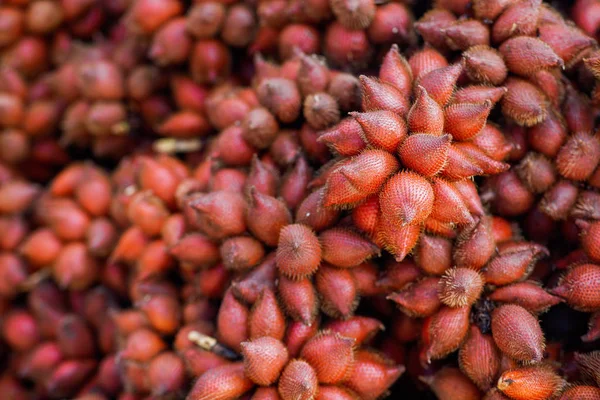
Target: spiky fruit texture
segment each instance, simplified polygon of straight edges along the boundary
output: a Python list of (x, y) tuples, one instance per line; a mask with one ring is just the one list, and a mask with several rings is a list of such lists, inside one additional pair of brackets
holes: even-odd
[(492, 332), (495, 343), (502, 352), (514, 359), (523, 362), (538, 362), (542, 360), (545, 347), (544, 336), (538, 321), (536, 317), (520, 306), (510, 304), (501, 306), (495, 310), (492, 315)]
[(263, 386), (269, 386), (278, 379), (283, 368), (288, 363), (288, 353), (284, 344), (278, 340), (267, 336), (241, 343), (242, 353), (244, 360), (244, 371), (247, 377), (257, 384)]
[(532, 366), (515, 369), (504, 372), (499, 379), (497, 384), (497, 388), (512, 399), (519, 400), (541, 400), (550, 398), (562, 389), (564, 382), (551, 368), (545, 365)]
[(276, 255), (276, 260), (277, 266), (281, 273), (292, 279), (298, 280), (312, 275), (317, 269), (321, 262), (322, 256), (321, 246), (317, 237), (309, 227), (301, 224), (291, 224), (281, 229)]
[(188, 399), (205, 400), (225, 400), (238, 397), (242, 395), (253, 387), (253, 382), (245, 376), (243, 363), (233, 363), (210, 369), (197, 380), (188, 395)]
[[(426, 49), (413, 56), (414, 63), (406, 62), (398, 52), (397, 47), (393, 47), (384, 58), (378, 79), (361, 77), (363, 105), (363, 113), (351, 113), (350, 117), (340, 122), (339, 126), (323, 133), (323, 139), (342, 155), (351, 155), (355, 158), (342, 158), (326, 179), (323, 202), (326, 207), (355, 208), (365, 201), (373, 202), (373, 195), (378, 195), (381, 216), (375, 228), (366, 225), (366, 231), (377, 244), (387, 249), (400, 261), (414, 248), (423, 229), (440, 232), (436, 227), (445, 226), (451, 231), (454, 226), (472, 223), (471, 208), (473, 193), (462, 191), (454, 184), (476, 175), (493, 174), (506, 170), (508, 165), (489, 157), (497, 151), (487, 141), (484, 149), (472, 141), (482, 132), (494, 103), (500, 99), (504, 91), (495, 91), (483, 86), (467, 87), (469, 102), (451, 101), (459, 77), (463, 70), (463, 63), (449, 65), (440, 54), (437, 64), (427, 60)], [(357, 132), (368, 146), (367, 150), (355, 147)], [(350, 153), (344, 153), (345, 149), (357, 149)], [(343, 135), (343, 131), (356, 133)], [(410, 104), (411, 94), (415, 101)]]
[(565, 299), (568, 304), (577, 310), (591, 312), (600, 310), (600, 266), (593, 264), (583, 264), (574, 267), (563, 276), (558, 286), (550, 292)]
[(451, 307), (459, 307), (471, 305), (478, 299), (483, 290), (484, 281), (481, 275), (476, 271), (466, 268), (454, 268), (447, 271), (440, 280), (440, 298), (443, 303)]
[(315, 370), (304, 360), (296, 359), (289, 362), (281, 374), (278, 385), (278, 390), (280, 395), (283, 400), (311, 400), (316, 396), (318, 389), (318, 379)]
[(336, 333), (326, 331), (317, 335), (308, 341), (304, 346), (299, 356), (308, 362), (315, 370), (320, 383), (329, 384), (337, 384), (344, 380), (348, 377), (354, 362), (354, 340), (350, 338), (342, 336)]
[(492, 386), (500, 368), (500, 353), (491, 336), (482, 333), (478, 326), (472, 325), (469, 332), (469, 335), (461, 347), (459, 353), (459, 365), (461, 370), (467, 376), (482, 390), (488, 390)]
[(466, 306), (464, 307), (443, 307), (434, 315), (426, 319), (423, 325), (423, 332), (422, 336), (424, 345), (421, 356), (421, 360), (422, 364), (428, 364), (431, 360), (440, 359), (458, 349), (468, 332), (469, 326), (469, 321), (470, 307)]

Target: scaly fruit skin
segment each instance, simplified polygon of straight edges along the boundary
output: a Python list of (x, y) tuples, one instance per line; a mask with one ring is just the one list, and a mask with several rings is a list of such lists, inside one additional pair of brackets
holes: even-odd
[[(443, 52), (456, 47), (456, 36), (469, 37), (472, 24), (484, 22), (483, 28), (489, 36), (487, 41), (477, 42), (475, 33), (461, 48), (467, 77), (471, 83), (504, 86), (507, 91), (499, 101), (503, 117), (522, 127), (522, 143), (515, 143), (522, 151), (511, 161), (520, 162), (515, 169), (488, 180), (482, 196), (496, 214), (514, 216), (541, 211), (553, 220), (563, 220), (576, 215), (575, 207), (581, 195), (579, 182), (585, 182), (596, 188), (594, 171), (599, 171), (600, 154), (589, 99), (576, 88), (580, 82), (573, 84), (563, 70), (572, 71), (587, 69), (596, 79), (600, 78), (600, 59), (596, 41), (584, 33), (598, 24), (594, 22), (598, 7), (584, 0), (573, 9), (573, 13), (581, 22), (582, 32), (556, 10), (541, 1), (534, 0), (520, 2), (495, 0), (490, 2), (480, 1), (473, 2), (473, 13), (457, 18), (451, 6), (438, 5), (438, 9), (423, 16), (416, 24), (416, 28), (428, 44)], [(591, 95), (593, 103), (597, 101), (600, 90), (596, 88)], [(535, 201), (538, 193), (543, 195), (540, 201)], [(590, 76), (583, 86), (590, 85)]]
[[(324, 187), (324, 204), (329, 207), (346, 208), (357, 208), (371, 196), (378, 195), (380, 215), (374, 228), (369, 228), (367, 232), (374, 241), (389, 251), (400, 261), (411, 252), (418, 240), (420, 230), (434, 230), (438, 223), (452, 228), (457, 225), (467, 225), (473, 222), (470, 205), (479, 201), (459, 189), (463, 180), (477, 175), (498, 173), (507, 169), (508, 165), (489, 157), (496, 149), (483, 149), (469, 142), (482, 132), (491, 109), (499, 97), (485, 98), (493, 93), (482, 87), (472, 87), (473, 94), (482, 93), (481, 101), (466, 103), (451, 101), (464, 64), (444, 65), (421, 73), (400, 55), (397, 48), (393, 47), (384, 58), (378, 78), (361, 77), (363, 113), (351, 113), (351, 117), (341, 121), (337, 128), (323, 133), (321, 140), (343, 155), (352, 155), (354, 158), (344, 158), (331, 168)], [(356, 149), (354, 153), (344, 153), (345, 149), (352, 149), (353, 135), (342, 137), (341, 132), (351, 126), (373, 150)], [(412, 104), (408, 100), (412, 94), (415, 98)], [(411, 60), (420, 57), (418, 52)]]
[(575, 266), (563, 276), (557, 287), (551, 290), (552, 293), (563, 298), (572, 307), (580, 311), (593, 312), (600, 309), (600, 266), (593, 264), (584, 264)]
[(524, 400), (526, 399), (539, 400), (547, 399), (558, 393), (564, 385), (564, 382), (550, 367), (543, 365), (537, 366), (525, 367), (507, 371), (502, 374), (497, 383), (497, 388), (509, 397), (516, 400)]

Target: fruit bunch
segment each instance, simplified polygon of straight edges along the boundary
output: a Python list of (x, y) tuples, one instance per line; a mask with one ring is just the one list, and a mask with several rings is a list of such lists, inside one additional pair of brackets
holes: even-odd
[(12, 399), (140, 400), (145, 399), (376, 399), (386, 397), (457, 399), (600, 399), (598, 340), (600, 336), (600, 150), (596, 119), (600, 96), (600, 52), (596, 42), (598, 0), (577, 0), (572, 5), (538, 0), (456, 0), (377, 2), (373, 0), (260, 0), (255, 2), (155, 0), (8, 0), (0, 6), (0, 352), (0, 392)]

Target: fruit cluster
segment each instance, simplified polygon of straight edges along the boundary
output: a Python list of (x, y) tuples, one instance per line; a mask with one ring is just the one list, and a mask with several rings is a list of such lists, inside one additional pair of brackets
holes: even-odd
[(0, 394), (8, 399), (230, 400), (349, 400), (394, 397), (475, 400), (600, 399), (600, 143), (596, 120), (600, 97), (600, 0), (578, 0), (568, 5), (538, 0), (453, 0), (380, 2), (373, 0), (5, 0), (0, 6), (0, 358)]

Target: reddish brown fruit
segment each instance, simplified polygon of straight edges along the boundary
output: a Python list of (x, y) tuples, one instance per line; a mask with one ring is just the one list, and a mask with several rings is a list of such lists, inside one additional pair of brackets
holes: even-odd
[(350, 113), (360, 125), (362, 129), (365, 141), (373, 146), (387, 151), (391, 153), (395, 152), (399, 144), (407, 137), (407, 126), (405, 120), (398, 115), (390, 111), (384, 110), (372, 111), (364, 113)]
[(416, 245), (421, 233), (421, 227), (418, 225), (403, 225), (380, 221), (377, 233), (377, 243), (381, 242), (385, 248), (387, 250), (395, 257), (396, 261), (402, 261), (412, 250)]
[(321, 266), (315, 276), (315, 286), (320, 297), (321, 309), (324, 313), (335, 318), (340, 318), (344, 319), (350, 317), (358, 305), (358, 291), (356, 281), (351, 271), (346, 269), (338, 269), (326, 266)]
[(458, 190), (465, 204), (470, 212), (474, 216), (480, 216), (484, 215), (484, 209), (479, 195), (475, 184), (472, 180), (466, 179), (459, 181), (453, 182), (453, 186)]
[(322, 92), (311, 94), (306, 97), (303, 104), (303, 114), (307, 122), (312, 128), (317, 130), (324, 129), (337, 123), (340, 118), (340, 114), (339, 107), (336, 100), (329, 94)]
[(241, 344), (245, 375), (255, 383), (262, 386), (268, 386), (274, 383), (279, 377), (284, 367), (288, 361), (288, 353), (284, 344), (276, 339), (268, 336), (258, 338)]
[(306, 54), (310, 54), (319, 53), (320, 41), (320, 37), (318, 31), (312, 26), (304, 24), (287, 24), (279, 35), (278, 43), (279, 55), (282, 60), (286, 60), (291, 58), (295, 55), (296, 48)]
[(499, 51), (503, 55), (506, 65), (511, 72), (518, 75), (527, 76), (534, 74), (540, 70), (554, 68), (563, 66), (563, 60), (553, 51), (551, 47), (539, 39), (525, 36), (518, 36), (507, 40), (499, 47)]
[(17, 309), (7, 314), (3, 320), (2, 329), (2, 336), (5, 342), (15, 351), (19, 351), (23, 352), (32, 349), (40, 340), (40, 333), (38, 325), (33, 315), (26, 311)]
[(474, 0), (472, 5), (474, 14), (477, 19), (494, 21), (507, 7), (516, 2), (515, 0)]
[(334, 0), (330, 2), (331, 8), (338, 22), (348, 29), (359, 30), (367, 28), (371, 23), (374, 17), (376, 9), (375, 2), (371, 0), (347, 1), (349, 0)]
[(221, 239), (226, 237), (243, 233), (246, 229), (244, 216), (246, 208), (246, 203), (241, 194), (227, 191), (219, 191), (206, 194), (199, 194), (189, 199), (189, 206), (194, 210), (195, 216), (194, 224), (198, 226), (201, 230), (210, 237), (216, 239)]
[(501, 54), (496, 50), (487, 45), (471, 47), (466, 51), (462, 55), (465, 60), (465, 70), (470, 79), (478, 82), (495, 85), (501, 84), (506, 78), (508, 71)]
[(571, 211), (571, 216), (576, 218), (591, 219), (595, 220), (600, 219), (600, 194), (590, 191), (585, 191), (580, 193), (578, 197), (577, 202)]
[(278, 171), (274, 168), (261, 161), (255, 153), (252, 158), (250, 172), (246, 180), (246, 186), (245, 191), (247, 195), (250, 193), (250, 188), (254, 187), (257, 192), (270, 196), (275, 196), (277, 193), (277, 188), (279, 184), (279, 178)]
[(217, 329), (219, 333), (219, 339), (224, 345), (228, 346), (237, 351), (239, 351), (241, 343), (247, 340), (249, 335), (248, 328), (249, 311), (246, 307), (235, 299), (231, 290), (228, 290), (225, 294), (217, 318)]
[(491, 218), (487, 217), (483, 217), (473, 225), (464, 229), (460, 234), (454, 247), (453, 259), (457, 267), (471, 268), (477, 270), (481, 269), (488, 261), (492, 256), (495, 250), (496, 246), (491, 229)]
[(286, 227), (281, 230), (276, 257), (277, 266), (283, 274), (293, 279), (301, 279), (311, 275), (317, 270), (322, 258), (322, 253), (321, 246), (317, 237), (311, 229), (301, 224), (294, 224)]
[[(398, 161), (394, 156), (387, 152), (380, 150), (365, 150), (358, 156), (354, 158), (341, 161), (328, 177), (323, 200), (324, 207), (350, 205), (359, 202), (367, 197), (380, 191), (381, 186), (385, 183), (389, 176), (398, 170)], [(367, 175), (370, 179), (364, 179)]]
[(190, 73), (197, 84), (214, 84), (222, 80), (228, 75), (231, 68), (232, 61), (229, 51), (221, 41), (209, 39), (198, 40), (191, 51), (190, 65)]
[(249, 335), (250, 339), (255, 339), (260, 337), (269, 336), (282, 341), (285, 331), (285, 318), (280, 308), (274, 293), (271, 289), (265, 288), (256, 301), (253, 306), (248, 321)]
[(561, 180), (545, 193), (539, 204), (539, 209), (553, 219), (556, 220), (566, 219), (576, 203), (579, 191), (577, 186), (573, 182), (565, 180)]
[(340, 228), (333, 228), (320, 233), (319, 238), (322, 248), (322, 259), (327, 262), (337, 267), (344, 268), (352, 267), (360, 264), (379, 253), (379, 249), (373, 244), (359, 235), (351, 231)]
[(446, 165), (451, 144), (451, 137), (448, 135), (436, 136), (429, 134), (412, 134), (401, 145), (398, 150), (398, 154), (403, 165), (425, 176), (433, 176), (439, 173)]
[(184, 388), (186, 378), (185, 373), (185, 368), (182, 358), (171, 352), (166, 352), (159, 355), (152, 360), (148, 367), (148, 379), (153, 395), (159, 396), (168, 393), (178, 392)]
[(560, 400), (575, 400), (579, 399), (584, 400), (591, 400), (595, 399), (600, 398), (600, 388), (593, 386), (589, 386), (580, 385), (571, 387), (564, 391), (559, 399)]
[(242, 121), (243, 137), (245, 140), (253, 146), (259, 149), (267, 148), (274, 140), (279, 130), (279, 126), (273, 115), (265, 108), (256, 108), (248, 112)]
[(492, 30), (492, 40), (496, 43), (502, 43), (508, 38), (520, 35), (529, 36), (534, 36), (538, 23), (538, 19), (540, 12), (541, 0), (529, 0), (524, 2), (513, 2), (499, 17), (494, 24)]
[(334, 22), (329, 24), (324, 37), (323, 51), (329, 61), (333, 64), (338, 66), (342, 66), (352, 65), (358, 67), (365, 66), (371, 59), (373, 52), (372, 46), (370, 44), (366, 31), (362, 30), (353, 30), (345, 28), (338, 22)]
[(134, 194), (127, 207), (127, 216), (130, 221), (141, 229), (144, 234), (150, 237), (160, 234), (163, 225), (168, 216), (168, 211), (163, 202), (149, 191), (142, 191)]
[(593, 172), (596, 168), (600, 160), (600, 142), (596, 136), (586, 132), (576, 132), (571, 136), (561, 148), (556, 157), (556, 166), (559, 173), (565, 178), (579, 181), (586, 180)]
[(36, 185), (23, 181), (18, 181), (14, 181), (8, 182), (2, 185), (0, 189), (0, 211), (4, 214), (10, 214), (23, 212), (30, 207), (34, 199), (39, 193), (39, 189)]
[(425, 46), (424, 48), (411, 56), (408, 61), (414, 78), (416, 80), (424, 76), (430, 72), (436, 69), (448, 66), (448, 62), (444, 56), (434, 48), (430, 46)]
[(166, 349), (166, 345), (159, 335), (149, 329), (141, 328), (131, 333), (127, 338), (124, 348), (120, 353), (121, 357), (128, 360), (142, 363), (150, 361), (151, 359), (162, 351)]
[(406, 115), (409, 110), (409, 102), (405, 95), (396, 88), (390, 84), (382, 82), (378, 80), (361, 75), (360, 78), (363, 96), (362, 99), (362, 107), (364, 111), (389, 110), (402, 116)]
[(299, 55), (301, 64), (298, 72), (297, 83), (301, 92), (305, 96), (315, 93), (326, 91), (330, 80), (330, 72), (324, 60), (316, 55), (308, 55), (301, 53)]
[(414, 225), (424, 222), (432, 210), (434, 199), (434, 192), (431, 184), (419, 175), (409, 172), (401, 172), (390, 179), (385, 185), (380, 195), (380, 202), (382, 214), (387, 224), (398, 224), (401, 226), (405, 226), (409, 224)]
[(461, 344), (468, 333), (469, 325), (469, 321), (470, 307), (461, 307), (455, 308), (447, 307), (443, 307), (435, 314), (424, 321), (422, 337), (424, 346), (421, 355), (421, 363), (426, 364), (431, 362), (431, 360), (440, 359), (457, 349)]
[(460, 19), (455, 22), (443, 30), (446, 35), (446, 43), (450, 49), (463, 51), (475, 46), (482, 46), (489, 45), (490, 39), (489, 28), (480, 21), (472, 19)]
[(341, 386), (330, 386), (320, 385), (319, 387), (317, 400), (355, 400), (357, 397), (357, 395), (349, 389), (345, 388)]
[(50, 229), (42, 228), (30, 233), (20, 247), (20, 252), (31, 265), (37, 268), (41, 268), (50, 264), (56, 259), (60, 252), (62, 245), (59, 239)]
[(481, 275), (476, 271), (466, 268), (454, 268), (448, 270), (441, 278), (439, 282), (439, 292), (440, 300), (445, 304), (451, 307), (458, 307), (469, 306), (475, 303), (483, 291), (484, 281)]
[(336, 99), (341, 111), (349, 111), (359, 109), (361, 102), (361, 88), (359, 79), (354, 75), (347, 73), (339, 73), (334, 75), (328, 87), (327, 92)]
[(516, 122), (517, 124), (528, 127), (538, 124), (544, 120), (548, 113), (548, 101), (542, 92), (536, 87), (527, 81), (515, 78), (510, 78), (504, 83), (508, 91), (503, 97), (501, 101), (502, 109), (503, 114)]
[(447, 48), (446, 38), (444, 34), (444, 30), (457, 20), (456, 19), (455, 15), (451, 12), (445, 9), (437, 8), (437, 7), (426, 12), (414, 25), (414, 26), (417, 31), (423, 38), (426, 43), (430, 44), (437, 49), (443, 49)]
[(493, 340), (492, 336), (482, 334), (478, 326), (472, 325), (470, 329), (469, 335), (459, 352), (459, 365), (462, 371), (483, 391), (489, 390), (493, 385), (500, 368), (500, 354)]
[(541, 154), (530, 152), (520, 163), (516, 168), (518, 176), (530, 190), (537, 193), (542, 193), (548, 190), (554, 183), (556, 179), (556, 174), (553, 163)]
[(493, 177), (490, 182), (489, 192), (484, 191), (483, 196), (485, 202), (486, 198), (493, 200), (493, 205), (496, 211), (501, 215), (510, 216), (514, 216), (522, 214), (531, 209), (535, 200), (533, 195), (521, 181), (515, 171), (508, 171)]
[(299, 356), (308, 362), (314, 369), (320, 383), (331, 384), (337, 384), (346, 379), (351, 371), (354, 364), (354, 340), (329, 331), (324, 331), (311, 339), (305, 344)]
[(548, 294), (536, 281), (525, 281), (498, 288), (494, 292), (489, 295), (489, 299), (499, 302), (516, 304), (521, 306), (532, 313), (538, 313), (543, 312), (550, 307), (559, 303), (562, 299)]
[(386, 269), (376, 284), (384, 290), (387, 291), (401, 290), (405, 288), (407, 284), (417, 281), (422, 276), (422, 272), (418, 266), (411, 260), (407, 260), (399, 262), (390, 260), (386, 265)]
[(188, 394), (188, 398), (196, 400), (225, 400), (239, 397), (252, 388), (254, 384), (251, 380), (247, 378), (244, 372), (244, 364), (240, 362), (220, 366), (210, 369), (205, 373), (200, 376)]
[(61, 318), (57, 330), (57, 335), (56, 340), (65, 358), (86, 358), (93, 357), (96, 350), (96, 347), (92, 331), (83, 318), (73, 314), (68, 314)]
[(236, 236), (238, 237), (227, 238), (221, 245), (220, 250), (221, 258), (225, 268), (235, 270), (246, 270), (258, 264), (263, 258), (265, 253), (264, 248), (260, 241), (248, 236)]
[(345, 118), (340, 123), (329, 129), (321, 133), (319, 138), (319, 142), (324, 143), (336, 153), (345, 156), (353, 156), (359, 154), (366, 146), (363, 136), (362, 128), (355, 118)]
[(483, 274), (485, 279), (488, 284), (497, 285), (506, 285), (526, 278), (531, 272), (536, 261), (543, 256), (548, 254), (548, 250), (541, 246), (525, 242), (507, 242), (499, 245), (497, 252), (499, 254), (489, 262)]
[(597, 310), (600, 306), (600, 282), (598, 278), (600, 277), (600, 267), (594, 264), (583, 264), (574, 267), (562, 277), (558, 286), (550, 291), (553, 294), (564, 298), (570, 306), (578, 310), (588, 312)]
[(412, 93), (412, 71), (405, 58), (400, 53), (398, 46), (395, 43), (386, 54), (382, 62), (379, 73), (379, 77), (381, 81), (391, 84), (407, 97)]
[(410, 285), (400, 292), (389, 295), (387, 298), (395, 302), (403, 313), (412, 317), (427, 317), (432, 315), (440, 308), (441, 304), (438, 294), (438, 288), (440, 279), (436, 277), (429, 277)]
[(537, 319), (521, 306), (510, 304), (501, 306), (495, 310), (492, 315), (492, 332), (494, 340), (499, 349), (513, 359), (524, 362), (538, 362), (542, 360), (545, 346), (544, 340), (544, 336)]
[(216, 244), (205, 236), (199, 233), (192, 233), (183, 237), (174, 244), (169, 250), (170, 254), (182, 263), (185, 263), (195, 269), (207, 267), (216, 264), (220, 257), (219, 250)]
[(176, 298), (168, 295), (162, 295), (158, 294), (144, 299), (137, 305), (145, 314), (150, 324), (154, 329), (162, 334), (170, 335), (176, 333), (180, 326), (181, 320), (181, 307)]
[(432, 376), (424, 377), (420, 377), (420, 380), (429, 385), (431, 389), (436, 395), (438, 399), (443, 400), (461, 399), (470, 400), (480, 399), (480, 393), (476, 386), (464, 375), (457, 368), (445, 367)]
[(79, 242), (74, 242), (64, 246), (56, 259), (52, 269), (53, 276), (59, 285), (63, 287), (78, 290), (85, 289), (94, 283), (98, 276), (100, 267), (97, 261), (88, 252), (85, 245)]
[(296, 359), (289, 362), (281, 374), (278, 386), (278, 392), (283, 400), (308, 400), (312, 399), (316, 396), (318, 389), (318, 380), (315, 370), (306, 362), (300, 359)]
[(289, 167), (288, 170), (283, 178), (279, 191), (280, 196), (281, 196), (291, 210), (297, 209), (297, 207), (307, 195), (308, 184), (312, 178), (312, 170), (308, 164), (307, 160), (303, 156), (299, 156), (294, 165)]
[(301, 105), (301, 96), (295, 83), (287, 79), (279, 78), (270, 78), (262, 81), (257, 89), (257, 95), (262, 105), (266, 107), (271, 112), (281, 121), (285, 123), (293, 122), (299, 116)]
[(316, 231), (320, 231), (333, 225), (337, 221), (341, 211), (331, 207), (323, 207), (323, 198), (325, 194), (325, 188), (321, 188), (316, 190), (306, 197), (297, 210), (295, 218), (296, 222), (309, 226)]
[(384, 329), (383, 325), (380, 321), (373, 318), (358, 316), (354, 316), (344, 321), (340, 320), (331, 320), (326, 324), (325, 328), (334, 332), (336, 332), (345, 337), (353, 338), (355, 341), (355, 346), (359, 346), (362, 344), (367, 343), (372, 339), (375, 334)]
[(274, 246), (278, 243), (280, 230), (285, 226), (291, 223), (291, 216), (287, 208), (284, 203), (270, 196), (264, 195), (260, 193), (252, 186), (249, 193), (249, 205), (246, 215), (246, 223), (251, 233), (267, 245)]
[(404, 366), (395, 365), (390, 360), (385, 358), (377, 353), (367, 350), (358, 350), (355, 356), (356, 360), (350, 376), (344, 384), (357, 393), (361, 399), (370, 400), (376, 399), (383, 395), (393, 383), (401, 376), (405, 369)]
[(461, 141), (469, 140), (479, 134), (485, 125), (488, 116), (492, 107), (491, 101), (487, 100), (482, 104), (455, 104), (451, 105), (444, 110), (444, 131), (452, 135), (454, 139)]
[(252, 395), (251, 400), (279, 400), (281, 399), (279, 395), (276, 387), (260, 387), (255, 391), (253, 397)]
[(407, 116), (407, 120), (409, 129), (412, 133), (416, 133), (421, 132), (437, 136), (441, 136), (444, 131), (444, 111), (440, 105), (431, 97), (429, 95), (424, 87), (419, 85), (416, 90), (417, 94), (413, 104)]
[(588, 325), (588, 332), (584, 335), (580, 337), (583, 342), (592, 342), (600, 337), (600, 310), (591, 315)]
[(416, 42), (415, 34), (412, 28), (414, 17), (407, 5), (398, 3), (386, 3), (378, 6), (373, 21), (367, 31), (370, 42), (377, 44), (400, 43), (410, 45)]
[(436, 69), (419, 78), (418, 84), (424, 87), (428, 94), (432, 98), (441, 106), (445, 106), (451, 98), (454, 91), (457, 80), (463, 70), (463, 65), (460, 63)]
[(474, 103), (479, 104), (489, 100), (494, 106), (502, 98), (507, 91), (506, 87), (495, 87), (483, 85), (470, 85), (456, 90), (452, 99), (451, 104), (466, 103)]
[(549, 398), (558, 393), (564, 385), (564, 382), (549, 366), (541, 365), (539, 366), (532, 366), (510, 370), (503, 373), (499, 379), (497, 385), (498, 389), (511, 398), (517, 400), (541, 400)]
[(432, 211), (429, 217), (443, 223), (464, 224), (472, 224), (474, 220), (469, 211), (459, 191), (451, 183), (439, 178), (433, 178), (431, 182), (435, 198)]
[(285, 310), (286, 314), (295, 320), (300, 321), (309, 326), (313, 324), (317, 315), (319, 307), (319, 303), (312, 283), (309, 279), (295, 280), (289, 279), (284, 276), (280, 276), (278, 282), (278, 292), (282, 305)]
[(445, 238), (435, 236), (427, 234), (423, 234), (420, 238), (419, 242), (415, 250), (415, 261), (421, 270), (430, 275), (441, 275), (452, 266), (452, 251), (453, 245), (451, 241)]

